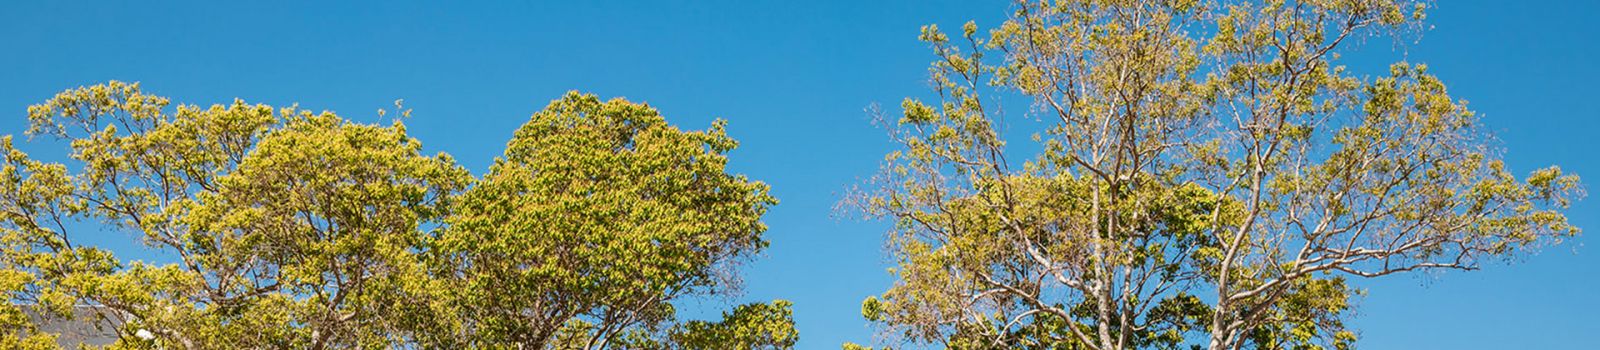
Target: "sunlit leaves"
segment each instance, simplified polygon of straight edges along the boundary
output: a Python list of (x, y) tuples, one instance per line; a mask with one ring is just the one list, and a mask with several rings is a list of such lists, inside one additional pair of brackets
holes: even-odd
[[(906, 99), (884, 172), (851, 201), (868, 214), (894, 221), (889, 241), (897, 284), (864, 303), (863, 314), (900, 340), (956, 347), (1170, 348), (1191, 345), (1215, 349), (1347, 348), (1355, 338), (1342, 322), (1355, 291), (1343, 279), (1435, 269), (1474, 269), (1482, 259), (1514, 256), (1578, 233), (1563, 213), (1583, 192), (1577, 178), (1551, 166), (1519, 179), (1504, 163), (1479, 118), (1422, 64), (1396, 63), (1380, 77), (1357, 76), (1338, 62), (1343, 49), (1370, 37), (1406, 37), (1423, 23), (1425, 2), (1404, 0), (1304, 1), (1271, 0), (1113, 1), (1018, 1), (1010, 18), (980, 38), (970, 22), (955, 39), (929, 24), (921, 36), (934, 53), (930, 77), (935, 98)], [(1033, 138), (1042, 152), (1024, 155), (1006, 146), (1002, 121), (1043, 120)], [(996, 100), (1019, 95), (1032, 104), (1027, 118), (1006, 117)]]
[[(503, 158), (469, 191), (473, 178), (447, 155), (426, 155), (398, 120), (388, 126), (354, 123), (333, 114), (243, 103), (168, 108), (168, 99), (143, 93), (137, 84), (114, 82), (66, 91), (29, 110), (30, 134), (58, 138), (71, 146), (73, 163), (40, 162), (13, 146), (10, 136), (0, 140), (0, 289), (11, 302), (0, 308), (0, 347), (53, 348), (54, 335), (37, 332), (30, 317), (113, 319), (120, 348), (346, 348), (487, 346), (610, 347), (649, 344), (694, 348), (721, 342), (776, 348), (792, 347), (796, 337), (786, 301), (740, 306), (719, 322), (695, 321), (675, 327), (673, 302), (681, 296), (712, 294), (733, 288), (733, 265), (766, 246), (759, 217), (775, 202), (764, 184), (726, 173), (726, 153), (736, 146), (720, 121), (704, 132), (679, 132), (647, 106), (571, 93), (517, 131)], [(125, 261), (100, 248), (75, 244), (94, 222), (105, 232), (126, 232), (173, 261), (165, 263)], [(85, 304), (106, 311), (85, 315), (74, 310)]]
[[(462, 313), (468, 345), (516, 344), (546, 346), (573, 341), (587, 344), (638, 341), (652, 330), (672, 324), (675, 314), (671, 303), (680, 297), (720, 293), (734, 283), (733, 266), (766, 246), (760, 216), (775, 202), (765, 184), (726, 172), (726, 153), (736, 146), (719, 120), (708, 131), (683, 131), (673, 127), (653, 108), (619, 99), (604, 102), (592, 95), (571, 93), (547, 106), (516, 131), (506, 150), (480, 182), (465, 194), (434, 246), (440, 258), (438, 268), (450, 277), (453, 304)], [(711, 333), (673, 335), (676, 340), (699, 342), (722, 339), (750, 342), (763, 337), (774, 346), (792, 345), (793, 332), (776, 329), (775, 319), (756, 325), (690, 323), (686, 331)], [(763, 305), (737, 308), (726, 322), (755, 322), (736, 319), (774, 311)]]

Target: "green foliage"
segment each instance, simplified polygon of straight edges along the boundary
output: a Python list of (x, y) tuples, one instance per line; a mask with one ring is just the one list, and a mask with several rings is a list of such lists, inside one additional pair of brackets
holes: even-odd
[[(931, 75), (936, 101), (906, 99), (891, 137), (901, 146), (886, 156), (885, 171), (848, 203), (894, 224), (889, 243), (897, 284), (863, 303), (863, 314), (896, 340), (955, 348), (1054, 348), (1107, 350), (1136, 348), (1285, 349), (1348, 348), (1355, 338), (1343, 323), (1355, 290), (1344, 279), (1435, 269), (1475, 269), (1482, 260), (1521, 254), (1579, 233), (1563, 212), (1583, 192), (1577, 178), (1551, 166), (1519, 179), (1503, 164), (1480, 120), (1421, 64), (1397, 63), (1379, 78), (1353, 75), (1338, 63), (1340, 50), (1359, 37), (1405, 36), (1423, 25), (1425, 3), (1411, 0), (1304, 1), (1196, 0), (1150, 1), (1019, 1), (1011, 18), (984, 34), (970, 21), (956, 36), (926, 25), (920, 36), (934, 51)], [(995, 100), (1020, 96), (1032, 104), (1030, 120), (1041, 120), (1038, 154), (1020, 154), (1008, 145)]]
[(473, 341), (485, 343), (547, 344), (565, 327), (571, 331), (579, 321), (589, 325), (564, 336), (582, 338), (586, 344), (603, 344), (634, 329), (657, 329), (674, 318), (673, 301), (683, 296), (716, 293), (731, 283), (733, 264), (765, 247), (759, 217), (777, 201), (767, 194), (767, 185), (725, 172), (726, 152), (737, 146), (718, 122), (704, 132), (684, 132), (670, 126), (653, 108), (619, 99), (603, 102), (594, 96), (572, 93), (552, 103), (517, 130), (506, 151), (477, 185), (467, 192), (434, 246), (445, 274), (455, 277), (449, 290), (464, 292), (452, 297), (468, 322), (465, 326)]
[[(650, 108), (618, 100), (602, 103), (592, 96), (570, 94), (518, 130), (506, 153), (480, 182), (445, 154), (426, 155), (398, 120), (388, 127), (351, 122), (332, 114), (245, 104), (169, 107), (168, 99), (142, 93), (137, 84), (112, 82), (68, 91), (29, 109), (29, 136), (50, 136), (70, 144), (72, 163), (34, 161), (5, 138), (0, 143), (0, 290), (9, 300), (0, 309), (0, 348), (54, 348), (56, 336), (38, 330), (28, 314), (51, 319), (78, 318), (85, 323), (114, 320), (115, 348), (281, 348), (500, 347), (587, 348), (622, 347), (631, 342), (726, 342), (787, 349), (795, 338), (787, 302), (741, 306), (721, 322), (691, 322), (672, 332), (674, 299), (722, 292), (733, 282), (733, 264), (765, 247), (759, 218), (774, 201), (763, 184), (725, 173), (726, 153), (736, 145), (717, 124), (708, 132), (683, 132), (671, 127)], [(147, 247), (174, 260), (165, 264), (120, 259), (107, 250), (76, 242), (95, 231), (136, 235)], [(73, 311), (84, 304), (99, 310), (87, 315)]]
[(693, 321), (683, 324), (671, 331), (670, 337), (679, 349), (712, 349), (719, 348), (742, 349), (790, 349), (798, 339), (798, 334), (793, 325), (791, 306), (791, 302), (779, 300), (769, 304), (750, 304), (737, 307), (730, 313), (724, 313), (720, 322)]
[[(169, 115), (167, 99), (143, 94), (136, 84), (112, 83), (68, 91), (29, 109), (30, 135), (47, 135), (69, 141), (79, 170), (70, 172), (67, 165), (36, 162), (6, 142), (4, 194), (4, 267), (10, 276), (22, 276), (21, 288), (10, 288), (11, 301), (35, 305), (43, 316), (68, 317), (74, 305), (99, 305), (114, 311), (97, 315), (121, 321), (119, 346), (176, 348), (379, 346), (390, 344), (409, 315), (401, 304), (426, 291), (415, 282), (428, 280), (416, 256), (424, 235), (419, 226), (443, 216), (443, 198), (465, 189), (468, 173), (444, 156), (425, 156), (400, 125), (385, 127), (349, 123), (334, 115), (236, 102), (204, 109), (182, 105)], [(147, 247), (177, 256), (178, 263), (162, 265), (120, 260), (104, 249), (74, 244), (73, 222), (104, 221), (106, 231), (138, 234)], [(142, 330), (158, 335), (153, 341), (130, 336)]]

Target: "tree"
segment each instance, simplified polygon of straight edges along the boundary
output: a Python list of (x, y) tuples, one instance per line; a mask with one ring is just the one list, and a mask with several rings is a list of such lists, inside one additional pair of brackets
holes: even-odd
[[(84, 323), (112, 325), (113, 348), (355, 348), (537, 345), (544, 348), (603, 347), (607, 341), (655, 342), (670, 347), (673, 339), (733, 339), (754, 346), (789, 347), (795, 338), (787, 301), (739, 307), (723, 321), (670, 324), (673, 297), (716, 291), (733, 277), (726, 267), (763, 247), (759, 217), (773, 202), (763, 184), (723, 173), (724, 153), (735, 145), (717, 125), (712, 132), (685, 133), (669, 127), (650, 109), (622, 102), (601, 105), (590, 96), (571, 95), (519, 131), (506, 156), (476, 187), (471, 174), (444, 154), (426, 155), (397, 119), (390, 127), (349, 122), (333, 114), (246, 104), (169, 107), (169, 99), (143, 93), (138, 84), (114, 82), (66, 91), (29, 110), (29, 136), (49, 136), (69, 143), (71, 163), (35, 161), (5, 137), (0, 144), (0, 289), (8, 302), (0, 305), (0, 348), (54, 348), (56, 336), (36, 326), (35, 319), (80, 318)], [(169, 263), (128, 260), (86, 242), (91, 235), (131, 234)], [(567, 313), (544, 338), (524, 343), (521, 331), (546, 325), (518, 317), (524, 313)]]
[[(92, 317), (115, 319), (120, 346), (181, 348), (380, 347), (403, 341), (399, 334), (415, 316), (410, 294), (427, 294), (426, 271), (416, 256), (424, 237), (423, 224), (442, 217), (444, 199), (465, 188), (470, 175), (445, 155), (427, 156), (399, 123), (386, 127), (351, 123), (331, 114), (234, 102), (205, 108), (183, 105), (170, 112), (168, 99), (143, 93), (137, 84), (111, 83), (67, 91), (29, 110), (30, 136), (49, 136), (69, 141), (76, 172), (66, 164), (37, 161), (12, 146), (9, 136), (0, 143), (4, 155), (0, 191), (4, 250), (0, 265), (13, 282), (6, 286), (13, 309), (21, 303), (36, 306), (45, 316), (72, 317), (71, 309), (84, 303), (105, 308)], [(111, 235), (117, 232), (137, 234), (143, 244), (176, 260), (170, 264), (120, 260), (109, 250), (78, 243), (88, 235)], [(28, 338), (43, 336), (22, 330), (5, 336)]]
[[(1401, 0), (1287, 1), (1155, 0), (1018, 1), (1013, 16), (983, 37), (970, 21), (955, 40), (932, 25), (921, 34), (938, 56), (931, 69), (935, 103), (907, 98), (892, 134), (900, 149), (890, 154), (883, 172), (847, 202), (873, 216), (893, 220), (889, 243), (898, 282), (884, 293), (864, 301), (863, 313), (906, 341), (969, 348), (1111, 349), (1201, 347), (1212, 349), (1349, 348), (1355, 337), (1343, 324), (1354, 289), (1346, 281), (1412, 271), (1476, 269), (1482, 261), (1514, 256), (1579, 233), (1562, 212), (1582, 192), (1577, 178), (1551, 166), (1517, 179), (1504, 164), (1478, 117), (1421, 64), (1397, 63), (1380, 77), (1358, 76), (1338, 64), (1340, 50), (1364, 38), (1405, 38), (1422, 25), (1425, 3)], [(1033, 135), (1040, 151), (1030, 156), (1008, 147), (1000, 97), (1026, 98), (1042, 132)]]
[[(620, 99), (603, 102), (595, 96), (570, 93), (533, 115), (516, 133), (484, 178), (466, 193), (433, 248), (450, 290), (462, 292), (452, 297), (464, 321), (457, 338), (470, 346), (514, 344), (534, 348), (569, 348), (640, 347), (680, 339), (704, 339), (697, 336), (663, 336), (674, 322), (674, 301), (690, 296), (718, 294), (736, 282), (735, 264), (766, 247), (760, 217), (775, 201), (765, 184), (726, 172), (726, 153), (736, 146), (719, 120), (707, 131), (682, 131), (669, 125), (654, 108)], [(771, 336), (775, 345), (790, 346), (795, 336), (786, 301), (741, 307), (730, 317), (763, 321), (752, 329)], [(741, 329), (689, 323), (689, 331), (709, 330), (715, 339), (748, 338), (757, 334), (730, 335)], [(769, 316), (754, 319), (750, 311)]]
[(721, 348), (744, 349), (790, 349), (798, 339), (798, 333), (793, 327), (791, 302), (779, 300), (769, 304), (749, 304), (738, 306), (730, 313), (724, 313), (722, 322), (691, 321), (680, 325), (669, 333), (670, 340), (677, 348), (688, 349), (712, 349)]

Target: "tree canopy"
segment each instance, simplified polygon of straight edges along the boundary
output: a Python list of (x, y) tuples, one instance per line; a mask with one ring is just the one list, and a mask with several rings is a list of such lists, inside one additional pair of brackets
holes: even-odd
[[(726, 172), (726, 152), (736, 147), (720, 120), (705, 132), (685, 132), (672, 127), (653, 108), (619, 99), (603, 102), (594, 96), (573, 93), (553, 102), (516, 131), (506, 150), (480, 182), (461, 197), (460, 204), (433, 248), (451, 285), (446, 290), (466, 292), (451, 298), (464, 316), (463, 332), (473, 341), (587, 348), (620, 341), (629, 349), (657, 343), (676, 313), (671, 302), (683, 296), (718, 293), (735, 281), (734, 264), (765, 247), (760, 216), (775, 202), (766, 185)], [(773, 345), (794, 342), (786, 303), (741, 307), (729, 321), (767, 322), (781, 319), (784, 329), (771, 330)], [(756, 310), (785, 315), (772, 319), (745, 315)], [(715, 327), (690, 323), (691, 331)]]
[[(14, 146), (11, 136), (0, 140), (0, 289), (9, 300), (0, 309), (0, 347), (53, 348), (55, 334), (38, 330), (36, 320), (67, 317), (112, 326), (113, 348), (365, 348), (394, 347), (557, 348), (682, 347), (714, 340), (785, 349), (796, 340), (787, 301), (740, 306), (721, 321), (677, 322), (672, 303), (684, 297), (725, 292), (737, 278), (730, 267), (766, 246), (760, 216), (775, 202), (762, 183), (725, 172), (726, 153), (737, 145), (717, 125), (707, 132), (680, 132), (648, 106), (574, 93), (552, 103), (520, 129), (489, 173), (479, 180), (445, 154), (427, 155), (398, 119), (386, 127), (350, 121), (330, 113), (243, 103), (169, 108), (169, 99), (144, 93), (137, 84), (114, 82), (66, 91), (29, 109), (29, 136), (48, 136), (68, 143), (71, 162), (40, 162)], [(171, 262), (125, 260), (106, 249), (81, 243), (92, 235), (130, 235)], [(93, 313), (75, 311), (87, 304)]]
[[(1581, 233), (1568, 219), (1570, 205), (1586, 194), (1578, 177), (1556, 166), (1514, 170), (1484, 121), (1426, 65), (1401, 60), (1366, 66), (1386, 52), (1362, 51), (1362, 61), (1343, 58), (1369, 41), (1405, 46), (1428, 28), (1429, 0), (1014, 0), (1008, 18), (989, 29), (970, 21), (953, 32), (928, 24), (918, 36), (932, 51), (929, 94), (903, 100), (894, 116), (877, 114), (893, 144), (878, 173), (840, 203), (890, 226), (884, 238), (893, 282), (861, 302), (861, 315), (880, 332), (876, 346), (963, 349), (1125, 350), (1130, 349), (1351, 349), (1359, 339), (1350, 321), (1364, 279), (1480, 268), (1489, 262), (1516, 259)], [(719, 119), (703, 130), (682, 129), (648, 104), (572, 91), (552, 101), (515, 130), (490, 167), (474, 173), (448, 154), (430, 152), (406, 130), (411, 111), (399, 103), (373, 122), (299, 108), (234, 102), (207, 106), (175, 103), (131, 83), (113, 81), (64, 91), (27, 109), (27, 130), (0, 139), (0, 349), (55, 349), (82, 345), (110, 349), (790, 349), (799, 339), (790, 300), (738, 304), (742, 267), (769, 248), (765, 215), (778, 203), (767, 184), (729, 170), (730, 155), (739, 145)], [(689, 304), (713, 304), (714, 319), (695, 319)]]
[[(1178, 0), (1160, 1), (1069, 0), (1016, 2), (1011, 18), (985, 33), (970, 21), (953, 36), (930, 24), (920, 35), (933, 49), (933, 100), (907, 99), (890, 130), (899, 148), (889, 155), (884, 171), (848, 202), (870, 215), (894, 222), (889, 242), (897, 282), (881, 295), (866, 299), (862, 313), (900, 341), (958, 348), (1123, 349), (1141, 348), (1278, 349), (1349, 348), (1356, 337), (1343, 323), (1356, 290), (1348, 280), (1422, 270), (1476, 269), (1482, 261), (1517, 255), (1577, 234), (1563, 212), (1582, 192), (1576, 177), (1551, 166), (1518, 177), (1504, 164), (1481, 120), (1422, 64), (1398, 62), (1378, 76), (1358, 75), (1340, 64), (1341, 49), (1366, 38), (1410, 38), (1423, 23), (1426, 2), (1399, 0), (1287, 1)], [(1020, 140), (1003, 132), (1029, 120), (1040, 120), (1036, 154), (1007, 147)], [(1004, 99), (1025, 100), (1029, 117), (1004, 119)]]

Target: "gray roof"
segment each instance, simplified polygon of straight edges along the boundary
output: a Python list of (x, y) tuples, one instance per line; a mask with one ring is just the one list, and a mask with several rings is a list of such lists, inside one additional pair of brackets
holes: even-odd
[(80, 345), (103, 346), (113, 343), (117, 338), (116, 330), (123, 319), (119, 313), (104, 306), (78, 305), (74, 307), (70, 318), (53, 315), (45, 316), (38, 312), (37, 307), (31, 306), (21, 306), (23, 311), (37, 327), (40, 332), (58, 334), (57, 343), (65, 348), (76, 348)]

